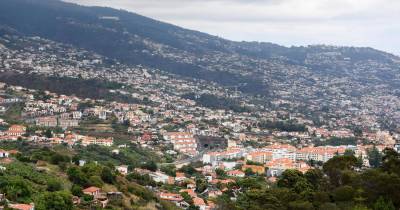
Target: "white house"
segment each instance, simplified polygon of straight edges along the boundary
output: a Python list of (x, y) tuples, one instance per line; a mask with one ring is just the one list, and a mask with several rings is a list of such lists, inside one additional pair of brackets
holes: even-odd
[(122, 165), (120, 166), (116, 166), (116, 170), (120, 173), (124, 175), (127, 175), (128, 173), (128, 166), (126, 165)]
[(0, 158), (8, 158), (9, 156), (9, 152), (4, 150), (0, 149)]

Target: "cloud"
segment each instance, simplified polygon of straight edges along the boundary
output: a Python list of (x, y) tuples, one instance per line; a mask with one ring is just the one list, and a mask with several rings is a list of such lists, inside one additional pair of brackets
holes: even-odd
[(278, 0), (65, 0), (71, 2), (86, 5), (104, 6), (127, 10), (184, 27), (201, 31), (233, 40), (262, 41), (273, 42), (289, 46), (294, 45), (323, 44), (360, 46), (368, 46), (391, 52), (400, 55), (400, 24), (397, 23), (400, 18), (400, 1), (395, 0)]

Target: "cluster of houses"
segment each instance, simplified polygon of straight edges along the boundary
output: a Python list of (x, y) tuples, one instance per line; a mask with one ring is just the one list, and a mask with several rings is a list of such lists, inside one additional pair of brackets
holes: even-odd
[(39, 143), (61, 144), (65, 143), (71, 146), (77, 144), (84, 146), (93, 145), (97, 145), (109, 147), (113, 145), (114, 141), (112, 137), (96, 137), (81, 135), (76, 134), (71, 132), (67, 132), (60, 134), (56, 134), (52, 137), (48, 137), (41, 135), (40, 136), (35, 134), (29, 136), (25, 136), (26, 132), (26, 127), (21, 125), (11, 125), (6, 131), (0, 132), (0, 140), (7, 141), (17, 140), (20, 139), (32, 142)]
[(21, 125), (11, 125), (8, 129), (4, 131), (0, 131), (0, 140), (17, 140), (18, 138), (22, 138), (26, 133), (26, 127)]
[(197, 141), (191, 133), (187, 132), (168, 132), (164, 134), (164, 139), (169, 142), (173, 144), (174, 150), (178, 151), (184, 154), (186, 154), (192, 156), (196, 155), (198, 152), (198, 148)]
[[(270, 71), (257, 71), (272, 73), (264, 78), (285, 75), (280, 79), (276, 78), (268, 82), (277, 97), (271, 100), (271, 106), (254, 105), (252, 96), (235, 92), (223, 87), (200, 80), (193, 81), (139, 66), (129, 66), (122, 64), (105, 65), (108, 58), (39, 38), (28, 38), (23, 42), (16, 36), (10, 36), (6, 42), (23, 43), (24, 52), (4, 47), (0, 56), (0, 67), (6, 71), (16, 72), (30, 68), (32, 73), (45, 76), (56, 75), (63, 77), (87, 79), (99, 79), (122, 84), (128, 88), (116, 87), (109, 90), (111, 94), (117, 94), (136, 101), (136, 104), (87, 99), (71, 96), (60, 95), (46, 91), (42, 92), (0, 83), (0, 113), (4, 113), (14, 103), (25, 102), (21, 116), (27, 124), (45, 128), (61, 127), (65, 130), (79, 126), (84, 121), (104, 121), (115, 118), (117, 123), (127, 125), (127, 133), (136, 137), (136, 142), (143, 146), (153, 149), (170, 143), (175, 151), (168, 151), (169, 155), (175, 152), (191, 156), (199, 155), (199, 143), (194, 136), (222, 137), (237, 142), (265, 142), (274, 144), (259, 148), (231, 146), (224, 150), (208, 152), (202, 156), (203, 167), (196, 169), (205, 175), (212, 186), (200, 197), (194, 190), (194, 179), (178, 172), (173, 178), (162, 172), (138, 171), (149, 176), (157, 182), (185, 185), (183, 192), (187, 192), (192, 198), (194, 204), (202, 210), (213, 208), (213, 203), (203, 197), (212, 197), (222, 194), (221, 190), (211, 187), (219, 183), (226, 184), (235, 181), (231, 179), (219, 180), (215, 174), (215, 169), (223, 169), (229, 177), (244, 177), (248, 171), (273, 177), (279, 176), (285, 169), (296, 169), (304, 172), (310, 169), (310, 162), (325, 162), (336, 155), (340, 155), (351, 149), (358, 157), (362, 157), (364, 166), (369, 166), (367, 151), (373, 145), (335, 146), (311, 146), (315, 138), (324, 140), (332, 137), (343, 138), (352, 138), (356, 136), (353, 130), (346, 128), (354, 126), (364, 128), (361, 137), (378, 145), (378, 150), (382, 151), (384, 147), (392, 147), (400, 138), (400, 134), (381, 130), (380, 117), (384, 116), (394, 122), (400, 122), (399, 98), (393, 95), (388, 95), (387, 87), (370, 88), (354, 87), (355, 83), (342, 78), (320, 77), (298, 67), (283, 68), (281, 62), (261, 63), (255, 66), (268, 66)], [(26, 126), (14, 124), (0, 131), (0, 140), (4, 141), (21, 139), (41, 144), (80, 144), (86, 146), (94, 144), (109, 147), (113, 146), (114, 139), (81, 135), (68, 131), (48, 137), (36, 133), (28, 135)], [(256, 111), (239, 113), (228, 110), (207, 108), (182, 96), (188, 93), (196, 93), (196, 97), (205, 94), (238, 100), (243, 107), (252, 107)], [(246, 74), (250, 73), (228, 64), (247, 63), (246, 58), (219, 54), (208, 58), (207, 65), (228, 71), (232, 70)], [(304, 125), (308, 131), (286, 131), (259, 127), (259, 121), (280, 121), (287, 118), (291, 121)], [(179, 193), (159, 192), (160, 198), (174, 202), (183, 207), (188, 205)], [(307, 57), (307, 63), (333, 62), (333, 57), (317, 53)], [(106, 196), (98, 188), (92, 187), (84, 190), (84, 193), (92, 195), (103, 205)], [(349, 89), (370, 90), (360, 98), (356, 98), (339, 90)], [(375, 70), (373, 63), (361, 62), (352, 67), (356, 71)], [(119, 166), (115, 169), (122, 174), (129, 174), (128, 166)], [(318, 113), (318, 120), (323, 126), (317, 126), (311, 119), (316, 120), (309, 113)], [(278, 140), (288, 142), (298, 142), (296, 147), (286, 144), (275, 144)], [(298, 82), (305, 75), (316, 84)], [(7, 158), (11, 151), (0, 151), (0, 157)], [(230, 59), (235, 62), (226, 62), (222, 66), (220, 59)], [(305, 107), (306, 112), (296, 111), (299, 107)], [(19, 209), (34, 209), (26, 206), (21, 205)], [(329, 94), (320, 92), (330, 87)], [(17, 92), (18, 97), (8, 93)], [(322, 108), (328, 107), (327, 111), (321, 112)], [(0, 126), (5, 123), (0, 118)], [(159, 141), (161, 135), (165, 141)], [(252, 162), (257, 164), (246, 164)]]
[[(315, 163), (320, 162), (325, 162), (337, 155), (343, 155), (348, 150), (352, 151), (358, 157), (362, 158), (364, 166), (369, 167), (368, 154), (368, 149), (372, 149), (373, 145), (360, 145), (354, 146), (350, 145), (344, 146), (316, 146), (318, 147), (310, 146), (301, 148), (297, 148), (291, 145), (285, 144), (275, 144), (256, 149), (252, 148), (234, 147), (227, 148), (226, 150), (213, 152), (209, 152), (203, 155), (202, 160), (204, 164), (209, 164), (216, 168), (222, 165), (226, 167), (231, 168), (243, 163), (243, 160), (257, 163), (268, 169), (266, 172), (268, 176), (279, 176), (284, 171), (288, 169), (296, 169), (300, 171), (305, 172), (311, 168), (310, 164), (311, 160)], [(379, 145), (375, 147), (380, 151), (387, 147), (386, 145)], [(257, 171), (262, 171), (262, 169)]]

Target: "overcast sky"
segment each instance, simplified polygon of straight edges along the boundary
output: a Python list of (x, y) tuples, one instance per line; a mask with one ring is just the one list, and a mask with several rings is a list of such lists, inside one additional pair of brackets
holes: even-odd
[(323, 44), (361, 46), (368, 46), (400, 55), (400, 0), (68, 0), (66, 1), (87, 5), (106, 6), (130, 11), (187, 28), (197, 30), (233, 40), (260, 41), (272, 42), (288, 46), (295, 45)]

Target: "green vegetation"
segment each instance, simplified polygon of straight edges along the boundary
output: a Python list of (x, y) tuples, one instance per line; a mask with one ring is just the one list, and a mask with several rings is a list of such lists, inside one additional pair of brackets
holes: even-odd
[(0, 82), (7, 82), (7, 84), (14, 85), (22, 86), (28, 88), (39, 90), (40, 91), (34, 95), (40, 99), (48, 99), (48, 96), (45, 95), (43, 91), (47, 90), (55, 93), (69, 95), (75, 95), (82, 98), (104, 99), (105, 100), (124, 102), (131, 103), (138, 103), (141, 102), (131, 97), (115, 93), (114, 94), (109, 92), (110, 89), (120, 88), (123, 86), (118, 83), (105, 81), (101, 80), (91, 79), (87, 80), (75, 78), (63, 77), (44, 77), (39, 75), (29, 74), (20, 74), (9, 72), (6, 73), (0, 73)]
[(73, 158), (77, 160), (81, 159), (89, 161), (96, 161), (103, 164), (107, 164), (110, 163), (116, 165), (127, 165), (134, 168), (142, 166), (143, 163), (148, 162), (153, 162), (151, 161), (159, 162), (160, 158), (152, 152), (148, 150), (140, 148), (130, 143), (127, 148), (120, 148), (118, 154), (112, 153), (111, 148), (103, 147), (96, 145), (90, 145), (87, 147), (76, 147), (75, 150), (77, 155)]
[(344, 138), (332, 137), (324, 141), (322, 141), (318, 140), (314, 142), (315, 144), (315, 146), (324, 146), (329, 145), (333, 146), (348, 145), (357, 145), (357, 139), (353, 137), (349, 138)]
[(4, 119), (6, 121), (12, 124), (22, 124), (22, 120), (21, 115), (24, 105), (25, 107), (24, 103), (18, 103), (16, 104), (11, 105), (13, 106), (8, 107), (7, 111), (2, 115), (0, 115), (0, 117)]
[[(150, 191), (142, 186), (149, 185), (156, 186), (154, 182), (148, 177), (137, 177), (131, 175), (125, 178), (114, 170), (116, 164), (120, 164), (123, 160), (126, 164), (136, 159), (128, 151), (123, 151), (121, 157), (117, 155), (112, 155), (107, 148), (100, 147), (76, 148), (70, 148), (60, 145), (51, 148), (45, 147), (40, 147), (21, 142), (15, 142), (9, 143), (1, 142), (0, 147), (7, 150), (16, 149), (20, 152), (11, 158), (14, 161), (8, 164), (4, 164), (5, 170), (0, 170), (0, 193), (4, 193), (10, 202), (19, 203), (35, 203), (35, 209), (42, 210), (53, 209), (57, 210), (88, 209), (93, 209), (97, 204), (93, 203), (94, 197), (83, 194), (82, 190), (88, 187), (93, 186), (101, 188), (103, 192), (118, 191), (124, 193), (120, 200), (112, 200), (107, 209), (134, 209), (146, 207), (151, 204), (158, 203), (164, 209), (176, 209), (173, 205), (161, 201)], [(88, 160), (84, 166), (77, 166), (80, 158), (90, 157), (94, 158), (103, 157), (96, 162)], [(74, 206), (72, 202), (72, 196), (77, 196), (81, 198), (81, 203)], [(141, 159), (151, 160), (144, 153), (140, 153)]]
[[(385, 149), (382, 164), (379, 168), (366, 170), (361, 172), (356, 171), (358, 160), (353, 155), (336, 156), (324, 164), (322, 170), (318, 169), (314, 169), (310, 170), (304, 174), (296, 170), (288, 170), (284, 172), (275, 185), (269, 186), (262, 178), (253, 177), (241, 179), (235, 184), (230, 185), (228, 191), (216, 201), (220, 209), (243, 210), (247, 209), (258, 210), (268, 209), (285, 210), (299, 209), (304, 210), (329, 209), (341, 209), (350, 210), (369, 209), (378, 210), (383, 209), (392, 210), (400, 208), (400, 154), (391, 149)], [(234, 195), (233, 191), (239, 188), (244, 189), (244, 193), (238, 194), (236, 202), (229, 198)]]
[(284, 131), (289, 132), (305, 132), (306, 130), (306, 129), (305, 125), (296, 123), (297, 122), (291, 121), (273, 121), (275, 122), (269, 121), (263, 121), (258, 125), (262, 128), (267, 129)]
[(381, 166), (382, 160), (382, 156), (381, 154), (376, 147), (372, 147), (374, 148), (368, 150), (368, 154), (369, 162), (371, 166), (372, 167), (376, 168), (380, 166)]

